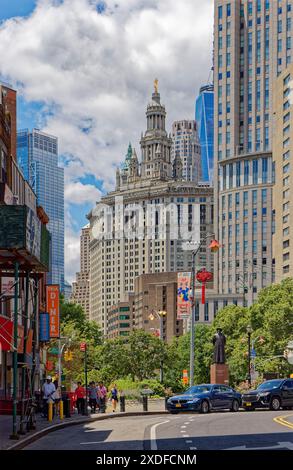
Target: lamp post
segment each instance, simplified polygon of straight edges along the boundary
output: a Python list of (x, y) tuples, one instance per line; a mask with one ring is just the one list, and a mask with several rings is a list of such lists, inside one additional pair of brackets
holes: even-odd
[[(200, 249), (205, 241), (210, 238), (214, 238), (214, 233), (209, 233), (199, 242), (197, 247), (192, 253), (192, 265), (191, 282), (192, 298), (191, 321), (190, 347), (190, 386), (194, 385), (194, 358), (195, 350), (194, 346), (195, 336), (195, 290), (196, 268), (196, 257)], [(214, 241), (217, 245), (210, 249), (213, 251), (217, 251), (214, 249), (219, 247), (219, 243), (215, 240)]]
[[(164, 340), (163, 335), (163, 324), (164, 318), (167, 314), (167, 312), (165, 311), (158, 311), (153, 310), (149, 317), (150, 320), (154, 320), (154, 314), (156, 315), (160, 322), (160, 338), (162, 341)], [(161, 361), (160, 368), (160, 382), (163, 383), (163, 361)]]
[(251, 338), (252, 328), (249, 324), (247, 327), (248, 343), (248, 373), (247, 377), (249, 388), (251, 388)]

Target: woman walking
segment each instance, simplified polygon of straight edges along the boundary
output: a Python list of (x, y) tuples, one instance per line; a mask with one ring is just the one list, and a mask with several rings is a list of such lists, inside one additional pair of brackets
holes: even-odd
[(111, 398), (113, 410), (113, 412), (116, 412), (116, 409), (118, 401), (118, 391), (116, 385), (117, 384), (114, 384), (112, 389), (111, 390)]

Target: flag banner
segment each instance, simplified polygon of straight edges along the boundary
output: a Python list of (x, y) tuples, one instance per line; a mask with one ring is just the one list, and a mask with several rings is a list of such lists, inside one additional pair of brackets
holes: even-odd
[(59, 306), (59, 285), (47, 285), (46, 288), (47, 311), (49, 313), (50, 325), (49, 329), (50, 331), (50, 338), (58, 338), (60, 334), (59, 330), (60, 330)]
[(177, 280), (177, 319), (179, 320), (190, 317), (191, 313), (190, 286), (191, 282), (191, 273), (187, 272), (178, 273)]

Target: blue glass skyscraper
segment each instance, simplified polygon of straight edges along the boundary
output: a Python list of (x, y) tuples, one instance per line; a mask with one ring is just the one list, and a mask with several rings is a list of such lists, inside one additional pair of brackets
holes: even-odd
[(59, 284), (62, 291), (64, 290), (64, 169), (58, 166), (58, 139), (33, 128), (32, 133), (27, 129), (18, 132), (17, 137), (17, 156), (19, 165), (22, 170), (25, 177), (30, 183), (36, 193), (39, 205), (43, 207), (49, 218), (48, 230), (51, 232), (51, 270), (47, 277), (48, 283)]
[(201, 87), (199, 96), (196, 101), (195, 116), (196, 122), (197, 122), (199, 139), (201, 147), (202, 181), (213, 183), (214, 155), (214, 92), (213, 85), (208, 85)]

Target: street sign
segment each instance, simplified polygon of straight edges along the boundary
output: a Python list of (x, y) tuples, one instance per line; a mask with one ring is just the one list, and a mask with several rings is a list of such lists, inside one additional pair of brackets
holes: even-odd
[(87, 346), (85, 342), (81, 342), (83, 343), (80, 343), (80, 351), (85, 352), (87, 348)]
[(257, 356), (256, 351), (257, 350), (253, 349), (251, 351), (251, 358), (255, 358)]
[(59, 353), (59, 351), (57, 347), (53, 347), (49, 349), (48, 352), (49, 354), (54, 355), (58, 355)]

